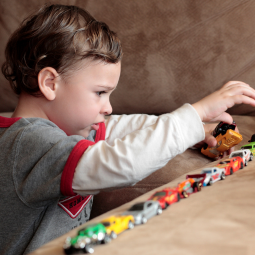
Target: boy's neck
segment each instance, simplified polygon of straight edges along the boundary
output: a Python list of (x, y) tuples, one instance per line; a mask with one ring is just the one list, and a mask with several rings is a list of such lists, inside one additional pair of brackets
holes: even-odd
[(48, 119), (48, 118), (45, 112), (41, 106), (42, 106), (42, 101), (47, 100), (43, 97), (45, 96), (40, 97), (36, 97), (28, 94), (24, 92), (22, 92), (19, 98), (18, 104), (13, 114), (12, 113), (12, 117), (35, 118), (33, 117)]

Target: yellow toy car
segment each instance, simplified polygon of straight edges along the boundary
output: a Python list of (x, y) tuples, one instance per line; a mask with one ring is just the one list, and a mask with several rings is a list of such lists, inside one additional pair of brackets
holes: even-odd
[(126, 215), (124, 216), (112, 216), (103, 220), (103, 221), (100, 222), (106, 227), (107, 234), (110, 235), (111, 238), (114, 239), (118, 236), (117, 235), (126, 230), (134, 228), (134, 222), (135, 224), (134, 217), (131, 215)]
[(238, 144), (243, 140), (242, 135), (234, 131), (236, 126), (237, 125), (233, 122), (230, 126), (230, 124), (224, 122), (220, 122), (215, 129), (213, 133), (217, 141), (217, 145), (214, 147), (208, 147), (208, 145), (206, 145), (202, 148), (201, 152), (205, 155), (211, 158), (215, 158), (222, 154), (223, 154), (223, 152), (228, 150), (232, 147)]

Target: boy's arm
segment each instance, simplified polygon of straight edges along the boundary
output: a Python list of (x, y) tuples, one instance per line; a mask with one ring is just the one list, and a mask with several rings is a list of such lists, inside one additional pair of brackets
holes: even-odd
[[(149, 119), (143, 115), (141, 122), (137, 123), (137, 116), (124, 116), (118, 118), (118, 125), (112, 125), (111, 129), (108, 128), (107, 134), (108, 142), (100, 141), (87, 149), (81, 158), (76, 168), (72, 185), (73, 191), (82, 195), (95, 194), (101, 190), (105, 190), (110, 188), (127, 186), (134, 184), (164, 166), (170, 159), (184, 151), (191, 146), (204, 139), (204, 129), (200, 118), (195, 109), (190, 104), (186, 104), (174, 112)], [(113, 138), (115, 130), (121, 138)], [(135, 125), (136, 127), (134, 132), (130, 132)], [(131, 130), (128, 126), (130, 122)]]
[(128, 134), (129, 134), (137, 130), (141, 130), (146, 128), (147, 127), (155, 124), (158, 118), (158, 117), (154, 115), (140, 114), (132, 114), (130, 115), (112, 115), (107, 118), (105, 123), (106, 127), (106, 131), (105, 140), (108, 143), (112, 145), (115, 139), (117, 138), (121, 139)]

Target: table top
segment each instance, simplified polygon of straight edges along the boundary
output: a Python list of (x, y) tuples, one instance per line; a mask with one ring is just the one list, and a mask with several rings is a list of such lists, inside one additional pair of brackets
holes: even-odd
[[(169, 206), (162, 214), (149, 219), (147, 223), (143, 225), (137, 225), (134, 229), (125, 231), (114, 240), (108, 244), (94, 246), (96, 255), (129, 254), (135, 255), (145, 254), (196, 254), (239, 255), (250, 255), (255, 254), (255, 158), (247, 167), (234, 173), (233, 175), (227, 176), (225, 180), (219, 181), (208, 187), (204, 187), (201, 192), (194, 193), (189, 197)], [(88, 222), (82, 226), (46, 244), (32, 253), (32, 255), (48, 254), (60, 255), (64, 254), (62, 246), (67, 236), (74, 236), (80, 228), (99, 221), (112, 215), (116, 215), (125, 211), (135, 203), (147, 200), (152, 193), (165, 187), (174, 187), (185, 179), (187, 175), (184, 175), (171, 182), (161, 187), (149, 192), (134, 200), (102, 215)], [(212, 162), (204, 167), (215, 166), (217, 162)], [(201, 168), (188, 174), (200, 173), (202, 169)]]

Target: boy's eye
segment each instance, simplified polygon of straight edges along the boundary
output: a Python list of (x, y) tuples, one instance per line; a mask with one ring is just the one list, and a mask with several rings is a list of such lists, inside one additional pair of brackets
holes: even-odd
[(102, 94), (107, 93), (104, 91), (100, 91), (95, 93), (99, 96)]

